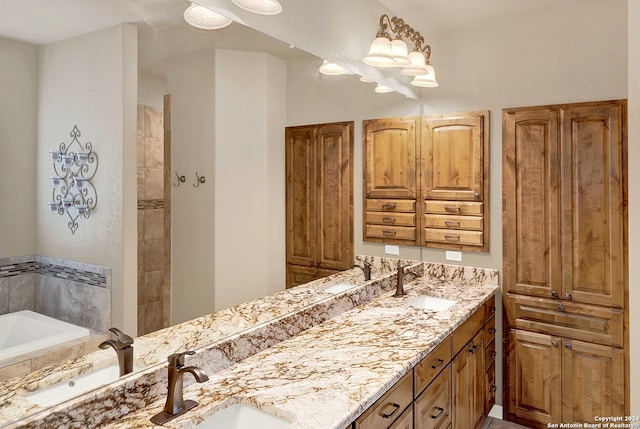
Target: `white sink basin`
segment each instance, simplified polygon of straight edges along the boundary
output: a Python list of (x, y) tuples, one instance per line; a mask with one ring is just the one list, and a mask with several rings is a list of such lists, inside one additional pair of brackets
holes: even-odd
[(335, 294), (345, 291), (352, 288), (356, 286), (357, 285), (342, 283), (337, 283), (331, 285), (323, 286), (321, 289), (322, 291), (330, 293)]
[(407, 301), (410, 306), (428, 311), (432, 311), (437, 312), (444, 311), (448, 309), (457, 302), (452, 300), (447, 299), (429, 296), (425, 295), (415, 297), (411, 298)]
[[(118, 364), (113, 364), (108, 366), (73, 378), (47, 387), (29, 394), (25, 395), (26, 399), (34, 403), (44, 407), (58, 404), (72, 398), (113, 382), (119, 378), (119, 368)], [(134, 370), (138, 369), (134, 367)]]
[(240, 404), (234, 404), (216, 413), (196, 426), (196, 428), (203, 429), (254, 429), (258, 428), (263, 429), (277, 429), (290, 427), (290, 423), (286, 420), (268, 413), (246, 405)]

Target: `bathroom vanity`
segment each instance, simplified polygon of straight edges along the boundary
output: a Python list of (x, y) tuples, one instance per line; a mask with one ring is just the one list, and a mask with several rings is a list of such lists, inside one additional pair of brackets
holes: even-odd
[[(189, 375), (185, 377), (184, 397), (199, 402), (197, 407), (167, 423), (164, 427), (185, 428), (209, 423), (224, 411), (240, 406), (266, 413), (271, 418), (279, 418), (285, 426), (307, 428), (388, 427), (392, 424), (413, 421), (407, 414), (430, 411), (431, 404), (443, 399), (452, 406), (438, 415), (452, 421), (455, 427), (468, 427), (454, 408), (467, 409), (468, 398), (478, 404), (474, 417), (480, 423), (487, 411), (492, 385), (486, 382), (492, 355), (490, 327), (495, 308), (493, 298), (499, 288), (497, 271), (426, 263), (415, 263), (407, 269), (405, 296), (394, 297), (395, 272), (387, 271), (368, 282), (362, 282), (361, 272), (359, 284), (336, 293), (324, 291), (342, 280), (334, 276), (291, 289), (285, 295), (293, 300), (296, 294), (318, 293), (315, 302), (195, 350), (196, 354), (187, 358), (185, 364), (201, 367), (209, 376), (209, 381), (197, 385)], [(72, 426), (80, 423), (111, 428), (154, 427), (149, 419), (163, 408), (166, 395), (166, 362), (151, 367), (92, 392), (30, 416), (7, 427), (34, 427), (63, 421)], [(398, 390), (410, 399), (408, 404), (382, 400), (381, 412), (373, 411), (382, 397)], [(199, 334), (200, 330), (178, 325), (172, 336)], [(379, 424), (368, 425), (370, 415), (391, 415)], [(427, 375), (429, 366), (437, 366), (435, 373)], [(13, 402), (24, 404), (24, 398), (14, 397)], [(183, 337), (182, 344), (188, 348), (189, 342)]]

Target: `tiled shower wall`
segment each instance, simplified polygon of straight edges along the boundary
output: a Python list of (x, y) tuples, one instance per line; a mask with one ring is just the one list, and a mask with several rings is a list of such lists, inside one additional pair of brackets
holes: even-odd
[(163, 328), (163, 293), (165, 273), (164, 268), (165, 231), (164, 218), (164, 143), (163, 110), (148, 106), (138, 105), (138, 134), (137, 141), (138, 157), (138, 280), (138, 336)]
[(36, 255), (6, 258), (0, 258), (0, 315), (23, 310), (31, 310), (64, 321), (89, 328), (99, 332), (106, 332), (110, 326), (111, 304), (110, 298), (111, 282), (111, 268), (104, 267)]

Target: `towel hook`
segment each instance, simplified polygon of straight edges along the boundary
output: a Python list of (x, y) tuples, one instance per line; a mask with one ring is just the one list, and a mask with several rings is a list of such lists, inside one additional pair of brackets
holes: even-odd
[(204, 184), (206, 180), (205, 177), (206, 176), (199, 176), (197, 172), (197, 171), (195, 172), (196, 178), (196, 183), (195, 183), (192, 185), (196, 188), (200, 186), (200, 184)]
[(175, 174), (177, 178), (178, 181), (173, 184), (174, 187), (179, 187), (182, 182), (183, 184), (186, 180), (186, 178), (183, 174), (182, 176), (178, 175), (177, 171), (176, 170)]

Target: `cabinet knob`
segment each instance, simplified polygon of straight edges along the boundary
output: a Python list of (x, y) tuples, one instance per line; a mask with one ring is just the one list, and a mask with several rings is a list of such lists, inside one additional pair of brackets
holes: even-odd
[(569, 292), (565, 293), (565, 298), (568, 300), (572, 300), (572, 296), (571, 293), (567, 293)]
[(556, 348), (558, 347), (558, 342), (554, 340), (552, 342), (551, 340), (551, 345)]
[(489, 389), (491, 393), (495, 393), (497, 389), (497, 386), (495, 385), (491, 385), (490, 389)]
[(572, 347), (571, 343), (565, 343), (565, 347), (567, 350), (571, 350), (572, 348)]
[(318, 274), (318, 270), (316, 269), (314, 269), (313, 274), (316, 275)]
[(477, 193), (474, 193), (474, 197), (476, 200), (480, 198), (479, 193), (475, 192)]
[(565, 306), (563, 304), (559, 304), (561, 305), (558, 305), (558, 310), (563, 311), (565, 311)]
[(552, 297), (557, 299), (558, 297), (558, 292), (556, 291), (552, 291), (551, 294)]

